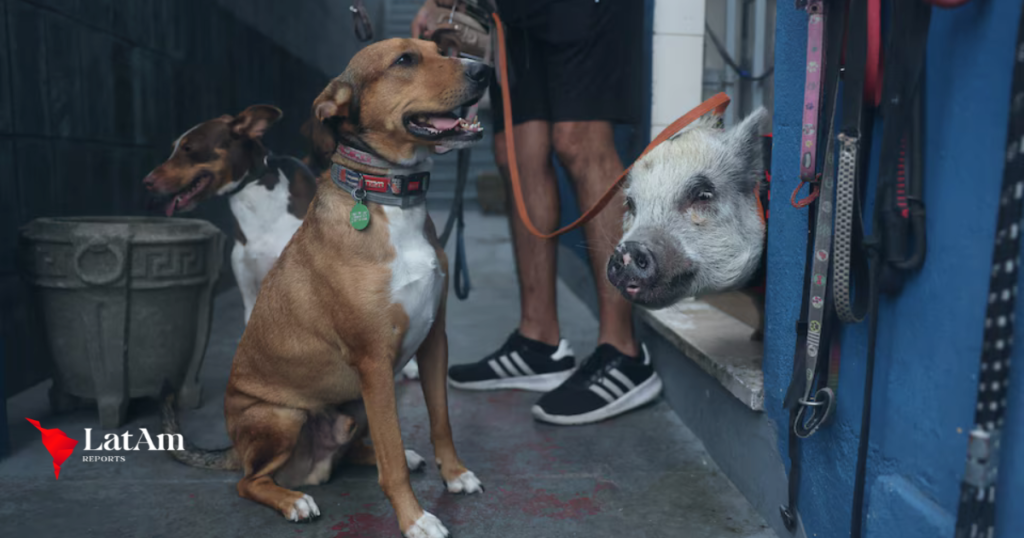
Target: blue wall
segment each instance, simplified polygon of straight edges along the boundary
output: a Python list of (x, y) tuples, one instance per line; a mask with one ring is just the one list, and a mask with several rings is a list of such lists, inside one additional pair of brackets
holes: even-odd
[[(936, 9), (932, 18), (927, 67), (926, 196), (929, 248), (926, 266), (910, 280), (899, 298), (881, 301), (870, 457), (868, 465), (866, 527), (869, 537), (917, 537), (952, 536), (968, 432), (972, 426), (987, 287), (1009, 106), (1012, 60), (1021, 8), (1020, 0), (984, 0), (951, 11)], [(802, 517), (809, 536), (838, 537), (848, 533), (865, 365), (867, 326), (862, 324), (844, 330), (838, 404), (835, 422), (803, 444)], [(780, 452), (786, 454), (786, 414), (781, 403), (790, 376), (795, 337), (793, 326), (800, 304), (807, 212), (782, 204), (773, 210), (769, 238), (769, 274), (764, 368), (767, 413), (780, 427)], [(778, 2), (776, 37), (773, 182), (787, 197), (797, 178), (807, 16), (788, 2)], [(1024, 376), (1018, 366), (1013, 378), (1000, 470), (999, 538), (1017, 538), (1024, 533), (1024, 459)], [(1017, 344), (1015, 363), (1024, 365), (1024, 345)], [(1024, 303), (1017, 318), (1024, 319)]]

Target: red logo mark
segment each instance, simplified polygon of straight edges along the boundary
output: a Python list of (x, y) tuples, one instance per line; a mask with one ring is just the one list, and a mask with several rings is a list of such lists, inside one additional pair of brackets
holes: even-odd
[(70, 438), (58, 429), (46, 429), (41, 427), (39, 422), (29, 418), (25, 418), (31, 423), (41, 432), (43, 444), (52, 457), (54, 470), (56, 479), (59, 479), (60, 466), (68, 459), (77, 445), (78, 441)]

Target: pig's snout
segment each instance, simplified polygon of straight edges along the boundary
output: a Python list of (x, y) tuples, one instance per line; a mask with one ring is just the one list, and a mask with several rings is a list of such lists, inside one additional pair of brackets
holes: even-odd
[(648, 288), (656, 281), (657, 273), (657, 263), (650, 249), (641, 242), (629, 241), (618, 246), (610, 258), (607, 269), (607, 275), (610, 282), (623, 292), (634, 298), (641, 290)]

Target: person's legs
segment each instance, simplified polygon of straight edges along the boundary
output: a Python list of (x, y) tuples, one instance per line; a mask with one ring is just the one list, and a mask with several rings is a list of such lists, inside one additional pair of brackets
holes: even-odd
[[(508, 212), (520, 292), (521, 315), (518, 329), (495, 351), (475, 363), (454, 365), (449, 368), (448, 383), (455, 388), (473, 390), (515, 389), (547, 392), (561, 385), (575, 370), (575, 359), (568, 341), (560, 338), (557, 310), (556, 275), (557, 241), (537, 238), (528, 231), (519, 216), (510, 192), (508, 196)], [(524, 30), (508, 26), (509, 77), (518, 168), (520, 173), (525, 203), (533, 222), (542, 229), (553, 229), (559, 222), (559, 201), (557, 181), (552, 163), (551, 127), (544, 43)], [(491, 85), (491, 102), (494, 113), (495, 159), (507, 186), (509, 182), (509, 165), (506, 147), (506, 126), (502, 116), (502, 95), (496, 84)]]
[[(506, 188), (508, 195), (508, 212), (520, 290), (521, 314), (518, 332), (527, 338), (557, 346), (560, 338), (556, 296), (556, 281), (557, 239), (539, 239), (527, 230), (515, 208), (510, 189)], [(526, 206), (535, 225), (543, 229), (553, 229), (559, 221), (559, 199), (556, 176), (551, 161), (550, 124), (546, 121), (534, 120), (515, 125), (516, 154)], [(508, 159), (505, 143), (505, 132), (495, 134), (495, 160), (508, 187), (509, 183)]]
[[(553, 145), (560, 161), (573, 181), (581, 211), (585, 211), (594, 205), (610, 184), (624, 169), (615, 149), (612, 126), (608, 121), (564, 121), (553, 124)], [(609, 205), (584, 226), (589, 255), (598, 292), (599, 322), (598, 344), (609, 343), (622, 352), (632, 356), (639, 355), (633, 335), (631, 305), (604, 277), (608, 259), (621, 236), (624, 205), (618, 195)]]
[[(581, 211), (591, 208), (623, 169), (614, 144), (613, 123), (638, 124), (642, 95), (636, 68), (639, 64), (639, 31), (642, 26), (642, 3), (631, 0), (603, 0), (599, 3), (552, 3), (549, 8), (550, 31), (546, 35), (549, 45), (545, 57), (552, 125), (552, 146), (574, 185)], [(539, 399), (531, 411), (537, 420), (562, 425), (593, 423), (633, 410), (657, 398), (663, 387), (645, 347), (634, 340), (631, 305), (607, 282), (604, 267), (622, 233), (623, 200), (614, 200), (583, 227), (598, 294), (599, 330), (597, 348), (565, 382)], [(560, 31), (565, 21), (576, 21), (578, 25), (573, 33)]]

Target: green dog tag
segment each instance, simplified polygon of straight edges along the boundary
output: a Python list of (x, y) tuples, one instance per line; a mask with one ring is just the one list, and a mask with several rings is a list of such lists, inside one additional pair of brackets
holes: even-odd
[(354, 229), (361, 231), (368, 226), (370, 219), (370, 213), (367, 207), (360, 201), (358, 201), (350, 212), (350, 223)]

